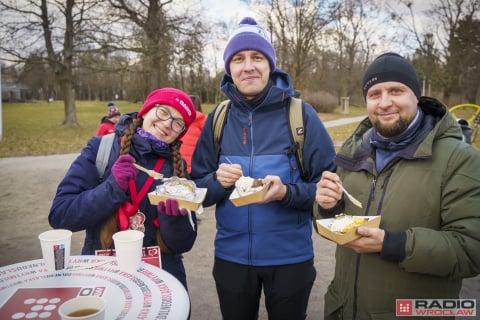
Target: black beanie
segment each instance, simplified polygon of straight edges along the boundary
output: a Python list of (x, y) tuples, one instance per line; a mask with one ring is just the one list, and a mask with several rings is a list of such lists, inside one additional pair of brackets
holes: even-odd
[(410, 64), (404, 57), (392, 52), (388, 52), (377, 57), (368, 67), (365, 72), (363, 80), (363, 95), (365, 100), (369, 88), (378, 83), (393, 81), (402, 83), (410, 88), (418, 99), (420, 98), (421, 94), (420, 84), (415, 70), (412, 64)]

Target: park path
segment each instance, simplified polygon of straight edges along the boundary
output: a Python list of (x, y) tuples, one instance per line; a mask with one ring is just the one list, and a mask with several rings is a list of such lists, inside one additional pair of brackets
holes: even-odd
[(366, 117), (366, 115), (362, 115), (362, 116), (351, 117), (347, 118), (343, 118), (334, 120), (326, 121), (323, 122), (324, 126), (327, 128), (344, 125), (352, 123), (360, 122), (362, 120)]

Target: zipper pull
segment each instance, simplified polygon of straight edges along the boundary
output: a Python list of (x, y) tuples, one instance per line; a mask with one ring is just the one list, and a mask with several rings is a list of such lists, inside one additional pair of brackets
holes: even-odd
[(370, 199), (373, 199), (374, 197), (374, 193), (376, 185), (376, 183), (377, 179), (375, 177), (372, 181), (371, 185), (371, 189), (370, 194), (371, 195)]

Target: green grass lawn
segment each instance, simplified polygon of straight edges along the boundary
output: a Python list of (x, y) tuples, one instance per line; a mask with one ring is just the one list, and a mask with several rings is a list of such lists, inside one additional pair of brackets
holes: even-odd
[[(107, 112), (107, 102), (89, 101), (76, 101), (78, 128), (66, 128), (61, 126), (64, 116), (63, 101), (56, 101), (51, 103), (43, 102), (15, 103), (2, 103), (2, 139), (0, 143), (0, 157), (8, 157), (31, 156), (72, 153), (79, 153), (90, 137), (94, 136), (101, 119)], [(351, 117), (366, 114), (365, 107), (350, 107), (349, 114), (344, 116), (339, 108), (333, 113), (319, 115), (323, 122), (346, 117)], [(343, 141), (352, 133), (357, 124), (352, 124), (328, 129), (333, 141)], [(137, 111), (141, 108), (141, 103), (136, 104), (124, 101), (116, 101), (115, 103), (122, 113)], [(212, 104), (202, 104), (203, 113), (209, 113), (215, 105)], [(475, 148), (480, 149), (480, 142), (476, 141)]]
[[(0, 143), (0, 157), (9, 157), (56, 154), (71, 153), (78, 153), (86, 144), (89, 138), (95, 134), (101, 119), (107, 112), (107, 102), (85, 101), (76, 101), (77, 115), (77, 120), (80, 126), (76, 128), (68, 128), (61, 126), (64, 116), (64, 108), (62, 100), (50, 103), (44, 102), (20, 103), (3, 103), (2, 122), (3, 131)], [(120, 101), (115, 103), (122, 113), (137, 111), (141, 105)]]

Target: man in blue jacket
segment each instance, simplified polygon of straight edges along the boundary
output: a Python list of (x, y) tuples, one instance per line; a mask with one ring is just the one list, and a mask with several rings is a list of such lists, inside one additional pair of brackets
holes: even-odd
[[(221, 89), (232, 102), (228, 112), (218, 154), (213, 142), (212, 124), (214, 111), (209, 115), (193, 155), (191, 175), (199, 187), (209, 188), (204, 206), (216, 205), (217, 231), (215, 241), (215, 259), (213, 271), (223, 319), (257, 319), (261, 292), (263, 287), (269, 319), (305, 319), (309, 297), (316, 275), (313, 263), (312, 226), (312, 205), (315, 199), (315, 186), (324, 170), (336, 170), (333, 161), (335, 153), (332, 141), (315, 111), (310, 105), (303, 103), (305, 144), (303, 158), (306, 178), (302, 179), (295, 155), (295, 146), (290, 135), (287, 108), (295, 92), (288, 74), (276, 68), (275, 52), (263, 28), (251, 17), (242, 19), (238, 28), (230, 38), (224, 52), (225, 74), (221, 83)], [(229, 199), (237, 181), (242, 176), (258, 178), (269, 187), (261, 203), (235, 207)]]

